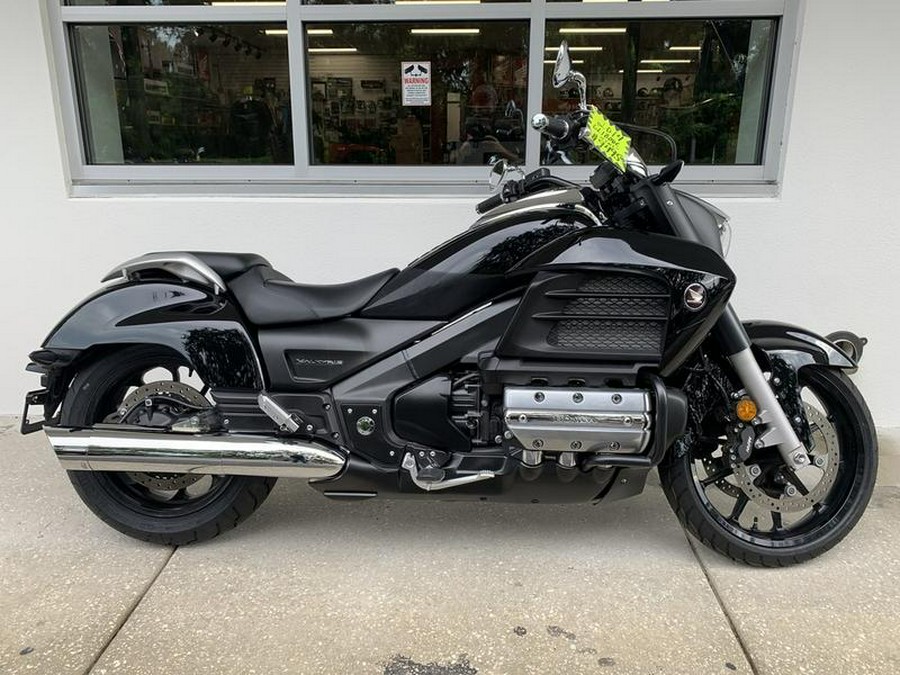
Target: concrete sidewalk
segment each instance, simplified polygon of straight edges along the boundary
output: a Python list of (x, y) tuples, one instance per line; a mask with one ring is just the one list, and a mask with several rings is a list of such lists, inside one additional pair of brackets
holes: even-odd
[(533, 506), (375, 501), (353, 504), (330, 502), (299, 482), (282, 480), (264, 506), (242, 526), (208, 543), (176, 550), (136, 542), (107, 527), (80, 503), (41, 434), (19, 437), (10, 417), (0, 422), (0, 673), (319, 673), (407, 675), (606, 673), (900, 673), (900, 540), (894, 534), (900, 514), (900, 432), (883, 433), (879, 487), (864, 519), (841, 545), (816, 561), (785, 570), (759, 570), (734, 564), (685, 537), (656, 483), (638, 498), (604, 506)]

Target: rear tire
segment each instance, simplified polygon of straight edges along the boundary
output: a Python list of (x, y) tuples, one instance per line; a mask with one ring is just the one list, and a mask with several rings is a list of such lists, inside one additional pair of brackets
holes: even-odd
[[(874, 489), (878, 461), (877, 444), (874, 423), (865, 401), (855, 386), (844, 373), (821, 367), (806, 367), (799, 372), (800, 387), (808, 388), (827, 409), (827, 418), (833, 426), (841, 450), (835, 482), (810, 514), (785, 527), (780, 513), (770, 529), (750, 527), (716, 509), (707, 493), (713, 486), (705, 487), (697, 472), (697, 466), (704, 458), (688, 452), (679, 457), (671, 451), (659, 468), (661, 483), (667, 499), (683, 526), (705, 545), (736, 561), (755, 566), (782, 567), (804, 562), (820, 555), (839, 543), (854, 527), (864, 512)], [(734, 491), (739, 487), (721, 483), (729, 490)]]
[[(159, 498), (159, 493), (133, 480), (134, 475), (119, 472), (68, 471), (69, 478), (82, 501), (101, 519), (121, 532), (138, 539), (166, 545), (181, 545), (206, 540), (234, 527), (254, 512), (264, 501), (276, 482), (275, 478), (244, 476), (213, 476), (200, 479), (209, 482), (209, 489), (202, 494), (193, 496), (185, 489), (177, 492), (168, 500)], [(122, 349), (109, 354), (90, 364), (75, 377), (63, 403), (60, 422), (62, 426), (89, 427), (115, 412), (128, 390), (144, 374), (158, 368), (176, 372), (187, 367), (187, 363), (176, 353), (161, 347), (141, 345)], [(165, 474), (175, 479), (185, 474)]]

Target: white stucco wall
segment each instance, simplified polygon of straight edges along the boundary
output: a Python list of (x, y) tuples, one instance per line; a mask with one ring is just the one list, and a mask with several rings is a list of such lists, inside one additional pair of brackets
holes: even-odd
[[(0, 108), (0, 212), (3, 226), (0, 253), (3, 328), (0, 332), (0, 412), (19, 412), (24, 391), (37, 385), (36, 376), (23, 372), (28, 352), (38, 347), (50, 328), (74, 304), (97, 287), (100, 276), (119, 261), (152, 249), (211, 249), (259, 251), (289, 275), (310, 282), (334, 282), (403, 264), (470, 224), (475, 198), (415, 199), (210, 198), (72, 199), (68, 195), (44, 34), (37, 1), (5, 3), (0, 29), (1, 101)], [(896, 196), (900, 186), (900, 136), (895, 119), (900, 110), (900, 90), (890, 76), (900, 18), (900, 3), (884, 0), (812, 0), (807, 5), (781, 197), (713, 200), (733, 216), (735, 234), (730, 261), (739, 277), (735, 306), (743, 318), (770, 318), (797, 323), (823, 333), (846, 327), (870, 338), (862, 368), (855, 377), (881, 426), (900, 426), (900, 409), (892, 400), (900, 370), (895, 359), (900, 328), (900, 224)]]

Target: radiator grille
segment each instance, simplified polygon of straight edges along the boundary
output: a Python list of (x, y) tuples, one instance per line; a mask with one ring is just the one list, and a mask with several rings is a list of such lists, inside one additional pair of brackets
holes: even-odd
[(547, 343), (554, 348), (582, 352), (597, 352), (598, 358), (609, 357), (659, 358), (663, 350), (670, 298), (668, 286), (661, 280), (643, 275), (609, 273), (587, 277), (572, 290), (547, 290), (546, 297), (565, 302), (559, 311), (534, 315), (536, 319), (549, 320), (553, 322), (547, 336)]
[(617, 297), (579, 297), (568, 302), (563, 309), (563, 313), (569, 315), (615, 315), (625, 317), (657, 317), (664, 316), (667, 308), (667, 298)]

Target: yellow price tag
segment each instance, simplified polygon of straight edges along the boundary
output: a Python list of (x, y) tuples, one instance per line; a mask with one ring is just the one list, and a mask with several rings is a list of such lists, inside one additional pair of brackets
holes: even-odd
[(594, 106), (592, 106), (587, 125), (585, 136), (601, 154), (623, 172), (626, 170), (626, 158), (631, 147), (631, 138), (622, 131)]

